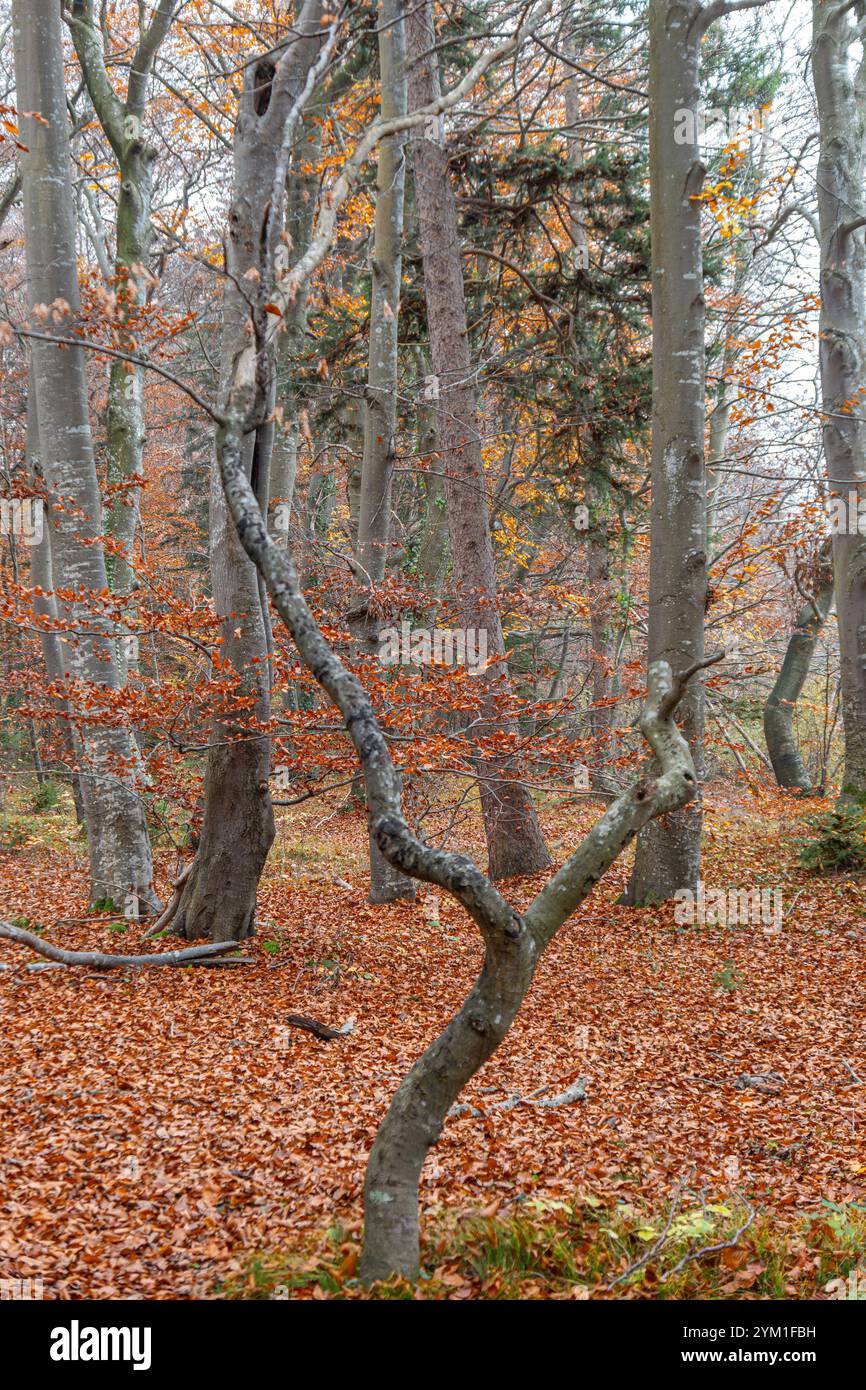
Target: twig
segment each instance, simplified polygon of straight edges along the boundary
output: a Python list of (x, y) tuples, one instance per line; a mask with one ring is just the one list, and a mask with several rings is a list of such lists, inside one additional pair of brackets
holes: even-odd
[(666, 1225), (656, 1242), (637, 1260), (607, 1285), (607, 1290), (611, 1289), (628, 1278), (649, 1262), (663, 1246), (667, 1238), (680, 1203), (685, 1181), (681, 1179), (673, 1195)]
[(688, 1262), (708, 1256), (734, 1247), (745, 1232), (751, 1226), (756, 1214), (756, 1210), (750, 1206), (745, 1197), (739, 1196), (749, 1214), (746, 1219), (729, 1240), (710, 1246), (691, 1251), (684, 1256), (666, 1275), (662, 1276), (663, 1280), (670, 1279), (684, 1267)]

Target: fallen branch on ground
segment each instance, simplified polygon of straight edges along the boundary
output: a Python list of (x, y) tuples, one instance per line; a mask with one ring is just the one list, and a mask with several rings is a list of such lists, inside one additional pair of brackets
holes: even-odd
[(202, 961), (237, 949), (237, 942), (213, 943), (160, 953), (150, 953), (142, 955), (119, 955), (90, 951), (73, 951), (60, 948), (42, 940), (31, 933), (5, 922), (0, 922), (0, 937), (25, 945), (52, 961), (64, 966), (88, 966), (92, 968), (104, 969), (124, 967), (178, 966)]
[[(552, 1096), (539, 1099), (550, 1089), (549, 1085), (542, 1086), (527, 1096), (515, 1095), (494, 1103), (489, 1108), (508, 1111), (520, 1105), (528, 1105), (547, 1108), (556, 1108), (586, 1098), (586, 1078), (579, 1078), (563, 1091)], [(485, 1113), (476, 1107), (466, 1103), (452, 1105), (448, 1113), (452, 1119), (468, 1113), (478, 1116)]]
[(310, 1032), (323, 1041), (329, 1041), (349, 1035), (354, 1028), (354, 1020), (350, 1019), (338, 1029), (334, 1029), (319, 1022), (300, 1015), (291, 1014), (286, 1016), (286, 1022), (290, 1025)]

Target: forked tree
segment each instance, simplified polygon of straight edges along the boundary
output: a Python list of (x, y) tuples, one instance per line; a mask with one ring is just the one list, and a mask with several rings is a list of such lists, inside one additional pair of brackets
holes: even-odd
[[(413, 1067), (395, 1095), (374, 1142), (365, 1181), (365, 1231), (362, 1276), (369, 1281), (396, 1274), (414, 1278), (419, 1264), (418, 1187), (422, 1165), (460, 1091), (503, 1041), (528, 990), (541, 956), (554, 935), (644, 825), (687, 804), (697, 791), (691, 750), (674, 723), (674, 712), (691, 676), (707, 662), (701, 661), (676, 676), (665, 660), (651, 664), (641, 727), (656, 761), (653, 771), (622, 793), (524, 911), (517, 910), (467, 856), (428, 847), (412, 833), (401, 808), (400, 777), (365, 689), (333, 652), (305, 601), (292, 559), (272, 538), (246, 468), (247, 442), (269, 410), (271, 346), (278, 329), (252, 310), (246, 344), (238, 355), (217, 421), (217, 458), (228, 509), (245, 552), (256, 566), (305, 666), (339, 711), (365, 774), (369, 831), (386, 861), (406, 876), (439, 886), (459, 902), (481, 931), (485, 953), (481, 972), (459, 1011)], [(551, 5), (545, 2), (529, 15), (511, 40), (479, 59), (459, 85), (403, 117), (377, 121), (366, 133), (322, 197), (316, 234), (303, 261), (258, 287), (271, 306), (283, 312), (294, 300), (300, 283), (320, 264), (332, 241), (337, 215), (367, 158), (381, 139), (414, 125), (427, 126), (472, 87), (486, 67), (528, 39)]]

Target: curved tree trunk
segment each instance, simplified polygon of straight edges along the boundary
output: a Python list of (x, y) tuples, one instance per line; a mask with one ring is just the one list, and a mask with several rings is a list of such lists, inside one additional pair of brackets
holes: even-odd
[[(217, 429), (217, 457), (227, 504), (244, 549), (257, 568), (305, 666), (339, 710), (365, 773), (370, 828), (384, 857), (404, 874), (446, 888), (479, 926), (485, 945), (485, 964), (467, 1003), (402, 1085), (375, 1142), (365, 1194), (366, 1230), (362, 1274), (367, 1280), (396, 1273), (413, 1278), (418, 1268), (418, 1177), (425, 1153), (436, 1139), (455, 1093), (500, 1043), (524, 995), (545, 947), (609, 866), (648, 819), (674, 811), (696, 794), (696, 778), (689, 749), (672, 718), (696, 664), (676, 680), (666, 662), (653, 663), (648, 673), (647, 696), (641, 727), (656, 759), (657, 770), (618, 797), (581, 844), (521, 916), (466, 856), (429, 848), (412, 834), (401, 809), (400, 778), (365, 691), (330, 649), (300, 591), (297, 573), (285, 549), (274, 544), (246, 470), (244, 438), (266, 403), (270, 332), (262, 336), (254, 308), (249, 319), (254, 332), (235, 361), (232, 381)], [(337, 213), (376, 135), (394, 133), (385, 123), (371, 131), (326, 194), (314, 254), (283, 281), (266, 281), (265, 289), (278, 303), (290, 300), (301, 278), (317, 267), (331, 242)], [(511, 39), (490, 53), (489, 63), (517, 48), (531, 23), (527, 20)], [(551, 7), (543, 2), (532, 18), (537, 24)]]
[[(490, 526), (474, 379), (468, 336), (455, 196), (449, 172), (441, 118), (434, 118), (413, 130), (415, 184), (433, 372), (438, 379), (438, 440), (445, 480), (453, 576), (463, 627), (486, 632), (490, 668), (477, 677), (482, 689), (482, 737), (500, 732), (515, 733), (515, 725), (501, 716), (501, 707), (509, 703), (511, 690), (505, 654)], [(506, 757), (479, 759), (477, 764), (491, 878), (498, 879), (537, 872), (551, 863), (531, 798), (515, 762)], [(409, 62), (410, 109), (415, 110), (439, 98), (440, 88), (431, 3), (412, 4), (406, 16)]]
[(301, 594), (296, 572), (285, 550), (273, 544), (246, 475), (243, 460), (243, 422), (248, 416), (255, 391), (255, 363), (239, 361), (232, 396), (218, 434), (218, 456), (228, 505), (245, 548), (259, 568), (279, 614), (288, 627), (301, 659), (340, 711), (364, 769), (369, 799), (370, 828), (385, 858), (403, 873), (448, 890), (480, 928), (485, 948), (483, 969), (462, 1008), (417, 1062), (398, 1091), (373, 1143), (365, 1185), (365, 1240), (360, 1273), (367, 1282), (396, 1274), (416, 1278), (419, 1261), (418, 1183), (423, 1163), (461, 1089), (502, 1042), (528, 989), (543, 951), (563, 924), (642, 826), (654, 817), (673, 812), (695, 794), (696, 779), (689, 748), (672, 719), (684, 689), (664, 661), (650, 667), (641, 728), (656, 758), (657, 770), (621, 794), (521, 915), (466, 856), (429, 848), (413, 836), (401, 809), (400, 779), (364, 689), (330, 649)]
[(787, 789), (798, 789), (806, 793), (813, 792), (812, 782), (801, 755), (793, 729), (793, 713), (807, 678), (817, 639), (834, 601), (834, 578), (827, 554), (817, 592), (798, 613), (781, 668), (764, 710), (764, 730), (767, 747), (778, 785)]

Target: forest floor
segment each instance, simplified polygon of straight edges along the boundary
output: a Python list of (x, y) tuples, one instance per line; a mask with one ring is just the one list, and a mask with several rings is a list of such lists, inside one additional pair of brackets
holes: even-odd
[[(722, 887), (780, 889), (785, 913), (778, 935), (761, 926), (677, 926), (673, 906), (635, 911), (614, 905), (628, 870), (618, 863), (553, 943), (508, 1039), (461, 1098), (474, 1108), (448, 1122), (422, 1173), (425, 1284), (378, 1291), (388, 1297), (828, 1297), (827, 1281), (866, 1267), (866, 891), (862, 879), (818, 879), (796, 865), (804, 809), (782, 799), (708, 789), (704, 881)], [(41, 1278), (46, 1298), (363, 1296), (355, 1276), (364, 1165), (377, 1126), (400, 1079), (461, 1001), (481, 962), (477, 932), (450, 900), (374, 908), (366, 903), (362, 817), (308, 804), (283, 816), (261, 895), (253, 965), (232, 969), (26, 972), (29, 950), (0, 942), (0, 1154), (0, 1278)], [(0, 915), (67, 947), (129, 952), (164, 947), (121, 921), (88, 920), (85, 854), (63, 808), (15, 820), (14, 845), (0, 854)], [(542, 819), (559, 861), (594, 816), (587, 804), (550, 806)], [(558, 1092), (585, 1077), (586, 1099), (554, 1108), (496, 1102), (545, 1088)], [(353, 1030), (330, 1044), (285, 1024), (289, 1012)], [(541, 879), (508, 884), (513, 901), (525, 902)], [(177, 868), (173, 854), (158, 864), (163, 890)]]

